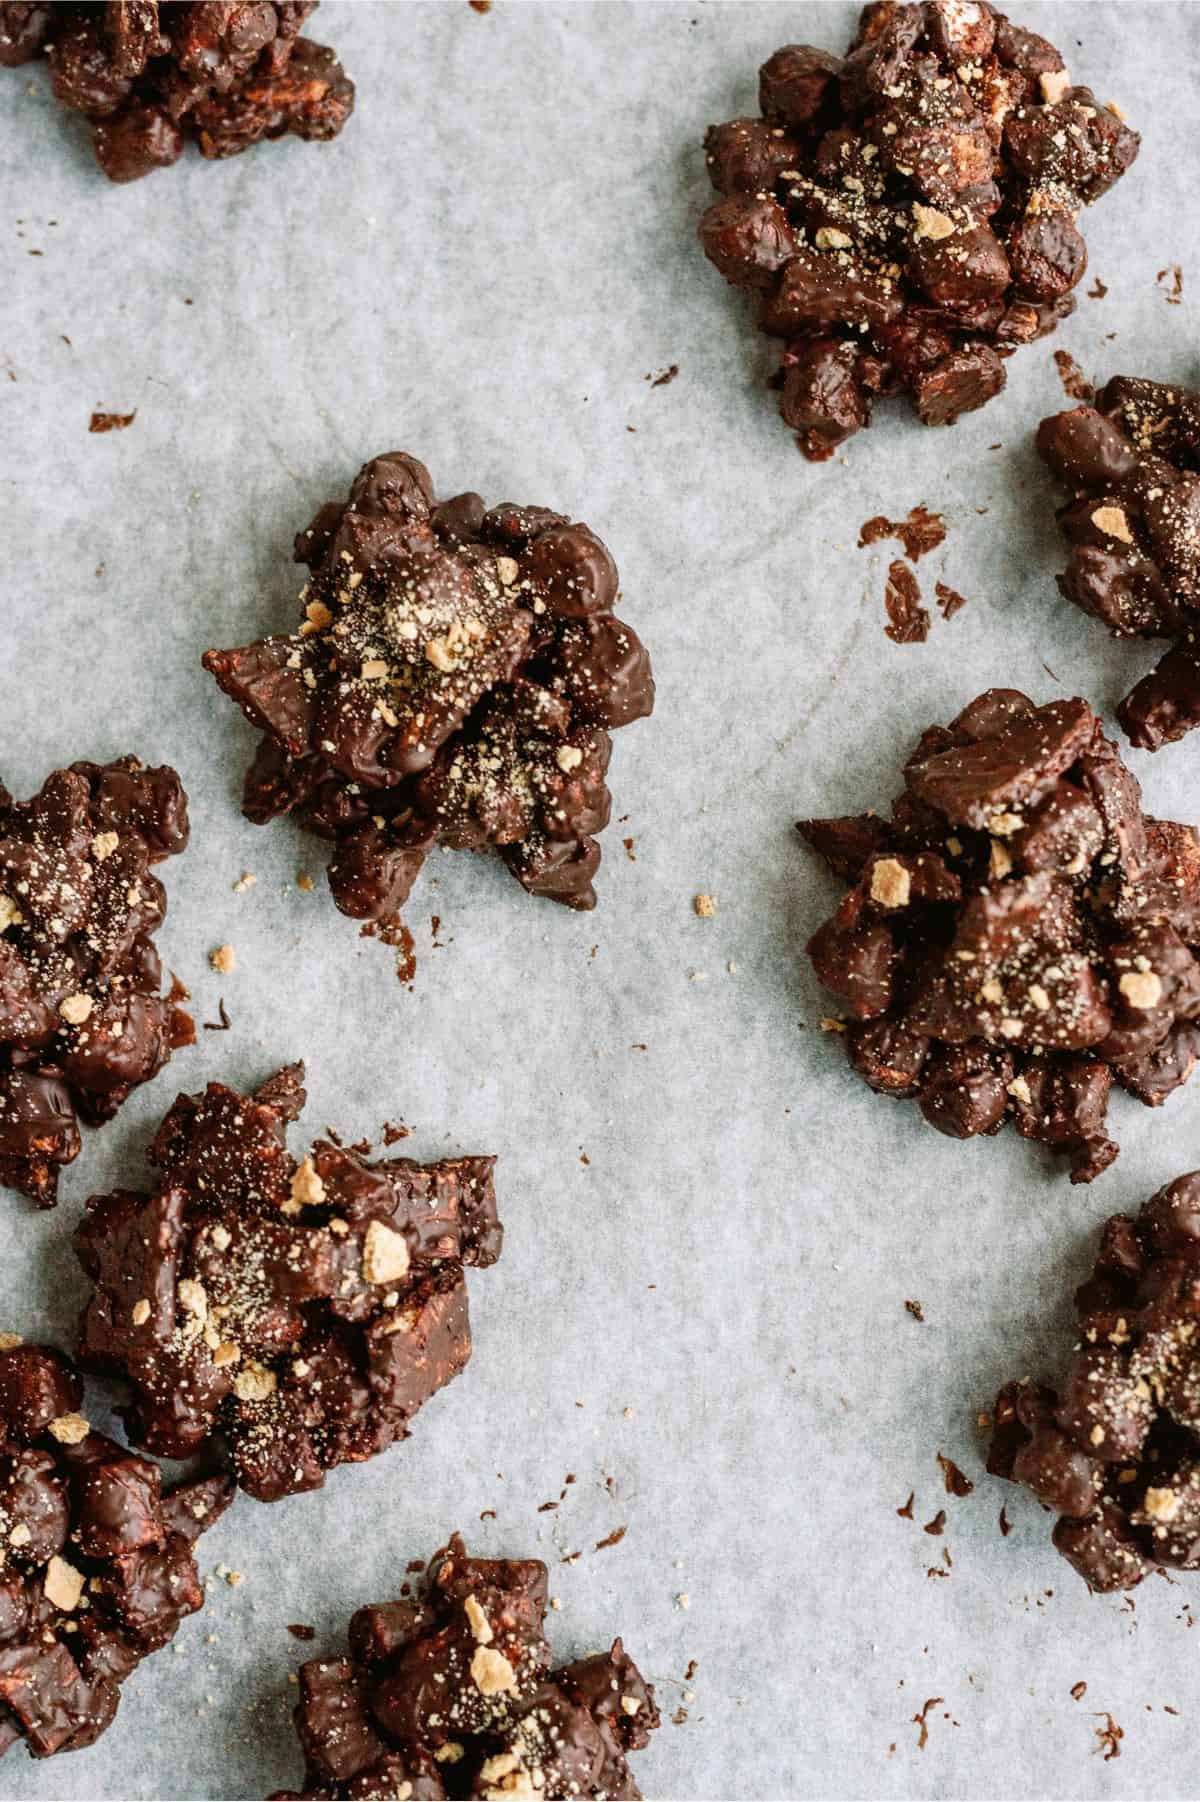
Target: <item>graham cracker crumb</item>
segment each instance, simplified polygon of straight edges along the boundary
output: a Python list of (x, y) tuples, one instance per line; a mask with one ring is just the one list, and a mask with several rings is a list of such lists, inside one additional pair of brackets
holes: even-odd
[(480, 1692), (486, 1696), (516, 1692), (516, 1674), (510, 1661), (502, 1654), (481, 1644), (475, 1651), (470, 1668), (472, 1678)]
[(79, 1603), (84, 1587), (84, 1575), (61, 1556), (56, 1555), (51, 1557), (47, 1565), (43, 1587), (46, 1598), (53, 1606), (66, 1612), (72, 1612)]
[(372, 1220), (367, 1227), (363, 1248), (363, 1273), (367, 1282), (374, 1284), (388, 1283), (404, 1276), (409, 1269), (410, 1257), (407, 1242), (402, 1234), (398, 1233), (379, 1220)]
[(90, 1422), (79, 1413), (73, 1412), (58, 1416), (50, 1421), (48, 1430), (60, 1443), (71, 1445), (79, 1444), (91, 1431)]

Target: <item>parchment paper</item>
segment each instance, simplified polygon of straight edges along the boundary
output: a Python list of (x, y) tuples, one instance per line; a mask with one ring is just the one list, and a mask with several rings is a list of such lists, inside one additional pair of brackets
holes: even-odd
[[(1196, 6), (1027, 4), (1017, 10), (1145, 132), (1141, 161), (1085, 221), (1093, 272), (1109, 286), (1052, 339), (1013, 358), (1005, 395), (949, 432), (922, 432), (901, 402), (824, 468), (803, 462), (762, 387), (771, 355), (694, 242), (708, 190), (700, 144), (707, 123), (755, 110), (757, 65), (783, 40), (845, 46), (850, 5), (496, 5), (487, 16), (453, 5), (326, 4), (312, 26), (358, 81), (358, 112), (334, 146), (284, 144), (110, 188), (37, 67), (0, 79), (5, 301), (2, 320), (4, 781), (25, 795), (58, 763), (127, 751), (178, 765), (192, 797), (193, 847), (168, 867), (164, 960), (192, 986), (200, 1020), (231, 1014), (86, 1144), (51, 1215), (4, 1195), (3, 1325), (69, 1345), (84, 1285), (68, 1243), (87, 1193), (141, 1177), (143, 1147), (176, 1092), (218, 1077), (251, 1085), (292, 1057), (309, 1061), (308, 1136), (332, 1125), (351, 1140), (402, 1117), (415, 1156), (495, 1150), (508, 1243), (500, 1265), (471, 1279), (475, 1359), (397, 1451), (274, 1508), (243, 1500), (200, 1546), (210, 1604), (128, 1682), (116, 1724), (94, 1749), (34, 1766), (18, 1747), (0, 1768), (3, 1797), (256, 1797), (300, 1779), (287, 1674), (308, 1654), (338, 1651), (352, 1609), (397, 1592), (406, 1567), (460, 1526), (480, 1553), (546, 1556), (564, 1606), (550, 1627), (564, 1657), (623, 1633), (669, 1717), (636, 1771), (654, 1797), (1181, 1797), (1196, 1793), (1198, 1578), (1147, 1582), (1130, 1600), (1094, 1599), (1048, 1545), (1049, 1519), (1025, 1496), (983, 1475), (975, 1419), (1005, 1376), (1053, 1370), (1069, 1348), (1068, 1301), (1104, 1218), (1200, 1160), (1200, 1083), (1156, 1113), (1116, 1100), (1117, 1166), (1083, 1191), (1014, 1134), (964, 1147), (859, 1086), (817, 1023), (828, 1010), (800, 950), (835, 894), (793, 834), (795, 817), (885, 803), (916, 732), (995, 682), (1114, 705), (1154, 653), (1113, 644), (1056, 597), (1052, 494), (1029, 448), (1033, 423), (1064, 403), (1051, 351), (1068, 348), (1090, 375), (1129, 371), (1194, 381)], [(409, 908), (421, 965), (411, 993), (326, 896), (321, 845), (283, 823), (256, 830), (237, 808), (252, 735), (197, 665), (202, 649), (289, 627), (295, 613), (291, 536), (373, 453), (397, 446), (427, 460), (440, 489), (549, 504), (590, 521), (619, 558), (627, 615), (652, 648), (661, 690), (656, 717), (617, 735), (599, 912), (583, 918), (527, 898), (497, 865), (457, 854), (434, 859)], [(882, 633), (887, 546), (855, 548), (861, 521), (922, 502), (947, 514), (950, 537), (918, 573), (945, 578), (970, 604), (921, 646), (893, 646)], [(1200, 739), (1134, 762), (1156, 814), (1195, 818)], [(968, 1499), (943, 1493), (939, 1449), (976, 1482)], [(138, 413), (126, 432), (89, 436), (92, 409)], [(1119, 1760), (1100, 1756), (1103, 1710), (1123, 1729)], [(228, 940), (239, 967), (218, 978), (206, 955)], [(1182, 306), (1155, 274), (1178, 262), (1186, 275)]]

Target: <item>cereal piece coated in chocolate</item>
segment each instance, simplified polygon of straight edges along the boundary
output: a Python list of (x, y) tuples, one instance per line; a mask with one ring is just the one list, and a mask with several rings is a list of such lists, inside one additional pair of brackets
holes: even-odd
[(628, 1765), (629, 1754), (643, 1749), (661, 1721), (652, 1690), (617, 1638), (610, 1649), (556, 1668), (544, 1632), (548, 1573), (541, 1561), (473, 1560), (457, 1535), (432, 1561), (418, 1596), (361, 1608), (350, 1621), (346, 1656), (312, 1660), (301, 1667), (295, 1721), (307, 1768), (302, 1792), (280, 1792), (275, 1802), (298, 1802), (299, 1797), (514, 1797), (638, 1799), (641, 1795)]
[(230, 157), (261, 140), (291, 134), (314, 141), (335, 138), (353, 110), (354, 88), (331, 51), (297, 35), (317, 0), (188, 0), (163, 6), (155, 0), (109, 0), (99, 5), (29, 5), (0, 0), (0, 62), (14, 67), (47, 49), (56, 99), (90, 120), (96, 161), (113, 182), (128, 182), (176, 162), (190, 138), (206, 158)]
[(1083, 611), (1100, 620), (1118, 638), (1142, 637), (1174, 640), (1156, 668), (1135, 685), (1118, 708), (1118, 718), (1133, 744), (1151, 751), (1180, 738), (1200, 723), (1200, 392), (1145, 379), (1118, 376), (1111, 379), (1091, 404), (1043, 420), (1035, 438), (1040, 456), (1072, 495), (1058, 513), (1059, 527), (1071, 547), (1068, 567), (1058, 579), (1061, 592)]
[(990, 690), (968, 705), (948, 727), (929, 727), (905, 765), (905, 787), (889, 814), (801, 821), (798, 830), (850, 890), (807, 947), (818, 977), (846, 1009), (845, 1047), (852, 1068), (877, 1092), (916, 1100), (930, 1125), (960, 1139), (997, 1132), (1005, 1122), (1070, 1158), (1072, 1182), (1089, 1182), (1112, 1162), (1119, 1149), (1104, 1128), (1112, 1081), (1153, 1107), (1190, 1077), (1200, 1045), (1200, 842), (1190, 827), (1145, 816), (1137, 783), (1085, 702), (1076, 698), (1038, 706), (1015, 690)]
[(1027, 1381), (1008, 1383), (997, 1398), (988, 1468), (995, 1474), (1026, 1485), (1058, 1517), (1052, 1540), (1095, 1592), (1131, 1588), (1155, 1567), (1200, 1569), (1200, 1346), (1197, 1297), (1200, 1293), (1200, 1172), (1176, 1179), (1147, 1201), (1135, 1218), (1118, 1214), (1106, 1222), (1092, 1276), (1075, 1293), (1079, 1337), (1060, 1392)]
[(329, 503), (297, 541), (296, 557), (313, 572), (301, 595), (305, 614), (297, 632), (205, 654), (204, 665), (264, 736), (245, 785), (244, 810), (257, 823), (289, 811), (335, 846), (328, 877), (338, 908), (386, 933), (397, 929), (400, 910), (432, 846), (496, 850), (524, 888), (579, 910), (594, 907), (599, 833), (609, 821), (611, 803), (606, 781), (612, 731), (650, 713), (655, 692), (649, 660), (635, 632), (613, 613), (619, 584), (613, 558), (589, 528), (548, 510), (507, 504), (490, 509), (470, 492), (438, 503), (427, 469), (405, 452), (376, 457), (359, 472), (346, 503)]
[(74, 1246), (94, 1288), (81, 1322), (81, 1357), (87, 1366), (122, 1376), (133, 1389), (128, 1428), (135, 1443), (166, 1457), (189, 1457), (219, 1434), (228, 1446), (239, 1486), (262, 1501), (322, 1486), (327, 1469), (367, 1459), (407, 1436), (410, 1420), (430, 1397), (464, 1369), (471, 1351), (464, 1266), (493, 1264), (501, 1250), (490, 1157), (461, 1157), (423, 1165), (406, 1158), (375, 1162), (323, 1140), (299, 1163), (287, 1150), (286, 1127), (304, 1107), (303, 1067), (283, 1069), (251, 1097), (214, 1082), (200, 1095), (178, 1097), (147, 1155), (159, 1178), (152, 1194), (123, 1190), (90, 1198)]
[(31, 1754), (39, 1758), (88, 1746), (109, 1726), (117, 1709), (120, 1685), (142, 1659), (170, 1641), (181, 1619), (202, 1607), (203, 1591), (191, 1547), (227, 1506), (234, 1492), (231, 1479), (220, 1477), (186, 1483), (163, 1494), (159, 1467), (92, 1429), (83, 1415), (84, 1386), (70, 1361), (51, 1348), (24, 1345), (12, 1334), (0, 1354), (0, 1752), (23, 1737)]
[(107, 766), (81, 762), (52, 773), (32, 800), (18, 804), (0, 787), (0, 1182), (21, 1190), (43, 1208), (55, 1205), (59, 1170), (79, 1154), (78, 1116), (95, 1125), (111, 1119), (134, 1088), (156, 1075), (177, 1048), (194, 1040), (193, 1021), (161, 993), (161, 968), (153, 937), (166, 913), (166, 893), (150, 867), (185, 848), (188, 837), (187, 799), (174, 769), (147, 768), (128, 756)]
[(930, 0), (924, 5), (883, 0), (863, 7), (857, 37), (844, 58), (796, 44), (778, 49), (760, 71), (760, 114), (710, 128), (705, 142), (710, 176), (720, 196), (700, 222), (703, 249), (728, 281), (755, 294), (759, 329), (780, 341), (780, 410), (806, 456), (821, 461), (870, 420), (874, 399), (907, 391), (922, 422), (941, 426), (984, 404), (1005, 386), (1004, 358), (1070, 314), (1088, 260), (1077, 217), (1124, 173), (1138, 153), (1139, 137), (1086, 88), (1073, 85), (1057, 49), (980, 0)]

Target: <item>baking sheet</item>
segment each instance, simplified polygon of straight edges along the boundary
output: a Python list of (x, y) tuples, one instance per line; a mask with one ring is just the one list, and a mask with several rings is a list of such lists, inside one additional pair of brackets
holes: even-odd
[[(287, 1675), (306, 1655), (336, 1650), (353, 1607), (397, 1592), (406, 1565), (461, 1526), (480, 1553), (546, 1556), (563, 1605), (550, 1630), (563, 1657), (622, 1633), (664, 1702), (667, 1721), (635, 1768), (656, 1797), (1177, 1797), (1195, 1793), (1197, 1578), (1095, 1600), (1048, 1545), (1049, 1520), (1031, 1500), (983, 1475), (974, 1419), (1004, 1377), (1051, 1369), (1068, 1348), (1067, 1300), (1104, 1218), (1200, 1160), (1200, 1085), (1154, 1114), (1117, 1099), (1118, 1164), (1084, 1191), (1014, 1135), (963, 1147), (857, 1085), (817, 1023), (827, 1008), (800, 951), (836, 891), (795, 840), (793, 818), (883, 803), (915, 733), (993, 682), (1113, 705), (1151, 658), (1107, 639), (1056, 598), (1051, 496), (1028, 444), (1032, 423), (1063, 403), (1053, 348), (1100, 376), (1122, 369), (1195, 381), (1196, 176), (1187, 138), (1200, 38), (1196, 6), (1027, 4), (1018, 11), (1146, 133), (1140, 163), (1086, 219), (1091, 265), (1109, 293), (1010, 364), (1007, 393), (951, 432), (921, 432), (901, 403), (824, 468), (802, 461), (761, 386), (771, 353), (696, 246), (706, 123), (755, 110), (756, 67), (782, 39), (845, 46), (849, 5), (496, 5), (487, 16), (455, 5), (326, 4), (314, 25), (358, 81), (358, 113), (334, 146), (288, 143), (110, 188), (38, 68), (0, 79), (5, 304), (0, 328), (4, 781), (24, 795), (57, 763), (134, 751), (179, 767), (192, 797), (193, 848), (164, 871), (171, 911), (160, 944), (208, 1021), (224, 995), (233, 1029), (200, 1039), (85, 1147), (48, 1216), (4, 1196), (3, 1325), (67, 1343), (84, 1287), (67, 1241), (88, 1192), (139, 1178), (143, 1148), (175, 1091), (217, 1077), (249, 1085), (299, 1055), (310, 1065), (309, 1130), (372, 1135), (402, 1117), (415, 1156), (495, 1150), (508, 1248), (495, 1270), (471, 1275), (475, 1357), (466, 1375), (425, 1409), (407, 1446), (270, 1509), (244, 1499), (201, 1544), (209, 1607), (128, 1682), (116, 1725), (93, 1750), (34, 1766), (18, 1748), (0, 1766), (3, 1797), (255, 1797), (300, 1779)], [(295, 617), (291, 535), (375, 453), (396, 446), (421, 455), (440, 488), (550, 504), (589, 520), (618, 556), (628, 617), (651, 646), (661, 689), (656, 717), (618, 734), (598, 913), (580, 917), (528, 899), (498, 866), (460, 855), (434, 858), (409, 910), (421, 964), (411, 993), (325, 895), (321, 846), (284, 823), (257, 830), (237, 810), (252, 734), (197, 666), (205, 646), (242, 643)], [(925, 501), (948, 517), (947, 543), (919, 566), (969, 598), (922, 646), (893, 646), (882, 634), (887, 545), (856, 549), (860, 522)], [(1200, 739), (1135, 762), (1154, 813), (1195, 818)], [(965, 1500), (943, 1494), (939, 1449), (976, 1483)], [(126, 432), (89, 436), (92, 408), (138, 414)], [(1105, 1711), (1123, 1730), (1118, 1760), (1101, 1755)], [(206, 954), (228, 940), (239, 967), (218, 978)], [(1181, 306), (1156, 272), (1178, 262), (1186, 275)]]

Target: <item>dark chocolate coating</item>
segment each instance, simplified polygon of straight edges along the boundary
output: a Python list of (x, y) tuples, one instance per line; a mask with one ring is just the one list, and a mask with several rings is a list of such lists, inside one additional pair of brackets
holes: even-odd
[(315, 8), (316, 0), (215, 0), (188, 0), (161, 7), (156, 0), (108, 0), (103, 4), (32, 5), (0, 0), (0, 63), (15, 67), (48, 48), (55, 97), (90, 120), (97, 162), (111, 181), (128, 182), (176, 162), (190, 138), (210, 160), (237, 154), (259, 141), (292, 134), (312, 141), (336, 137), (354, 108), (354, 88), (331, 51), (297, 35), (303, 22)]
[(86, 1365), (123, 1376), (134, 1390), (129, 1422), (132, 1441), (163, 1456), (188, 1457), (219, 1434), (228, 1445), (239, 1485), (262, 1501), (322, 1486), (327, 1469), (368, 1458), (407, 1436), (409, 1422), (426, 1400), (465, 1368), (471, 1349), (464, 1267), (494, 1264), (502, 1247), (489, 1157), (447, 1159), (425, 1166), (405, 1158), (375, 1162), (322, 1140), (301, 1165), (287, 1151), (286, 1128), (304, 1106), (303, 1067), (293, 1065), (248, 1097), (213, 1082), (202, 1095), (177, 1097), (147, 1156), (160, 1175), (153, 1194), (122, 1191), (92, 1197), (73, 1242), (94, 1288), (81, 1322), (81, 1357)]
[(731, 284), (755, 292), (759, 329), (784, 341), (777, 378), (781, 413), (808, 457), (821, 461), (870, 420), (874, 399), (907, 390), (923, 423), (946, 426), (990, 399), (1005, 386), (1004, 360), (1018, 346), (1051, 331), (1070, 311), (1088, 259), (1077, 221), (1082, 208), (1106, 192), (1135, 159), (1140, 141), (1111, 108), (1101, 107), (1087, 88), (1072, 86), (1056, 49), (979, 0), (934, 0), (914, 5), (884, 0), (864, 7), (857, 36), (844, 59), (807, 46), (784, 45), (760, 72), (761, 118), (740, 118), (709, 129), (705, 145), (711, 180), (721, 196), (700, 221), (704, 252)]
[(1138, 378), (1117, 376), (1108, 381), (1092, 406), (1080, 406), (1042, 421), (1035, 437), (1040, 456), (1072, 495), (1057, 517), (1071, 549), (1068, 567), (1057, 579), (1062, 593), (1083, 611), (1102, 621), (1114, 637), (1170, 638), (1175, 641), (1153, 671), (1136, 684), (1118, 708), (1118, 718), (1133, 744), (1151, 751), (1186, 735), (1200, 719), (1200, 392)]
[(14, 1341), (0, 1355), (0, 1753), (22, 1736), (35, 1758), (87, 1747), (109, 1726), (118, 1705), (120, 1684), (144, 1657), (171, 1639), (181, 1619), (201, 1607), (204, 1593), (190, 1547), (220, 1515), (235, 1493), (231, 1479), (220, 1477), (186, 1483), (163, 1495), (159, 1467), (93, 1430), (79, 1411), (84, 1387), (72, 1363), (55, 1350)]
[(649, 659), (635, 632), (613, 613), (619, 581), (612, 556), (590, 529), (547, 510), (506, 504), (487, 511), (474, 493), (437, 503), (427, 469), (408, 454), (394, 451), (365, 465), (345, 502), (327, 504), (297, 541), (296, 557), (313, 571), (302, 593), (308, 615), (296, 636), (272, 636), (240, 649), (208, 651), (203, 664), (264, 736), (245, 785), (244, 810), (258, 824), (289, 810), (336, 846), (328, 877), (339, 909), (391, 929), (432, 845), (496, 850), (526, 889), (582, 910), (596, 905), (592, 880), (601, 855), (595, 837), (609, 821), (610, 732), (650, 713), (655, 693)]
[(993, 690), (975, 698), (948, 727), (929, 727), (904, 767), (906, 787), (889, 814), (800, 821), (800, 833), (851, 889), (806, 947), (819, 978), (846, 1009), (845, 1042), (850, 1066), (877, 1092), (916, 1100), (930, 1125), (960, 1139), (995, 1133), (1009, 1119), (1020, 1133), (1069, 1156), (1072, 1182), (1089, 1182), (1112, 1162), (1119, 1149), (1104, 1129), (1112, 1080), (1154, 1107), (1191, 1075), (1200, 1041), (1200, 843), (1193, 828), (1145, 816), (1138, 785), (1085, 702), (1073, 698), (1039, 707), (1015, 690)]
[(541, 1561), (472, 1560), (457, 1535), (446, 1550), (434, 1556), (418, 1597), (361, 1608), (350, 1620), (346, 1657), (312, 1660), (301, 1667), (295, 1723), (306, 1762), (305, 1789), (283, 1797), (361, 1798), (402, 1796), (416, 1798), (538, 1796), (547, 1798), (638, 1799), (641, 1794), (629, 1770), (628, 1754), (643, 1749), (661, 1721), (652, 1690), (617, 1639), (609, 1650), (555, 1669), (544, 1631), (548, 1573)]
[(1079, 1337), (1061, 1392), (1026, 1381), (1006, 1384), (997, 1399), (988, 1468), (995, 1474), (1026, 1484), (1058, 1517), (1052, 1540), (1095, 1592), (1131, 1588), (1154, 1568), (1200, 1568), (1200, 1471), (1196, 1435), (1200, 1427), (1200, 1350), (1197, 1345), (1197, 1311), (1200, 1294), (1200, 1172), (1177, 1178), (1145, 1203), (1136, 1218), (1117, 1214), (1104, 1227), (1092, 1277), (1075, 1292)]
[(162, 971), (152, 938), (166, 913), (166, 894), (150, 867), (187, 846), (187, 798), (171, 768), (148, 769), (129, 756), (105, 767), (82, 762), (52, 773), (32, 800), (19, 804), (0, 789), (0, 1180), (47, 1208), (56, 1202), (59, 1169), (79, 1155), (77, 1115), (94, 1124), (110, 1119), (135, 1087), (156, 1075), (176, 1048), (193, 1040), (191, 1019), (160, 993)]

